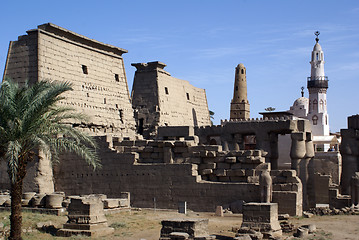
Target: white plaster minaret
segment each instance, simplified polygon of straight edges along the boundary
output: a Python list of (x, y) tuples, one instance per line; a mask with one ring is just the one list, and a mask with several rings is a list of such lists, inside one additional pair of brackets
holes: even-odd
[(311, 59), (311, 76), (307, 78), (307, 86), (309, 93), (309, 101), (308, 118), (312, 124), (312, 132), (314, 136), (329, 136), (329, 117), (327, 111), (327, 103), (326, 94), (328, 86), (328, 78), (324, 72), (324, 55), (321, 47), (319, 43), (318, 44), (319, 39), (318, 37), (319, 33), (318, 31), (315, 33), (316, 37), (316, 43), (313, 49)]

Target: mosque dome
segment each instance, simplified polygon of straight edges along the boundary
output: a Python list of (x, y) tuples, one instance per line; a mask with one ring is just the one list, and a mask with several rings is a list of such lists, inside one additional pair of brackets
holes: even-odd
[(294, 101), (292, 108), (291, 106), (289, 112), (293, 114), (295, 116), (299, 117), (306, 118), (306, 117), (308, 113), (309, 103), (309, 99), (305, 97), (300, 97)]
[(309, 99), (305, 97), (301, 97), (297, 99), (296, 99), (294, 103), (293, 102), (293, 107), (297, 108), (298, 107), (303, 106), (307, 107), (309, 103)]
[(322, 51), (322, 49), (321, 45), (317, 42), (314, 47), (313, 50), (314, 51)]

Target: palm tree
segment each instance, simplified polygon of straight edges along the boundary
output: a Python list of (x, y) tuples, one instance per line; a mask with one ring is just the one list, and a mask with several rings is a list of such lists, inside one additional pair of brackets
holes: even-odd
[(26, 168), (28, 163), (38, 157), (37, 150), (41, 149), (42, 151), (47, 153), (50, 159), (57, 160), (60, 152), (65, 151), (74, 152), (84, 159), (94, 168), (100, 166), (99, 160), (95, 151), (96, 145), (94, 140), (84, 133), (70, 126), (65, 122), (81, 121), (85, 121), (85, 116), (74, 112), (74, 110), (66, 107), (58, 106), (57, 103), (64, 98), (61, 94), (68, 91), (72, 90), (71, 84), (66, 82), (55, 82), (41, 81), (36, 83), (31, 86), (20, 86), (16, 83), (10, 80), (6, 80), (1, 84), (0, 93), (0, 160), (7, 163), (11, 189), (10, 193), (11, 197), (10, 234), (10, 239), (15, 240), (21, 239), (22, 225), (21, 204), (23, 181), (26, 174)]

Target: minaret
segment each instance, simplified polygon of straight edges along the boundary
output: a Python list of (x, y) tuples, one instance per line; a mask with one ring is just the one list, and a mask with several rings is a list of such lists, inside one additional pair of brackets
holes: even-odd
[(327, 111), (327, 103), (326, 94), (328, 86), (328, 77), (324, 73), (324, 55), (321, 47), (319, 43), (319, 39), (318, 37), (320, 33), (315, 31), (316, 39), (316, 43), (313, 49), (311, 59), (311, 76), (307, 78), (307, 86), (309, 93), (309, 105), (308, 118), (312, 124), (312, 132), (314, 136), (329, 136), (329, 119)]
[(230, 119), (234, 120), (237, 119), (249, 119), (250, 115), (250, 105), (247, 98), (247, 90), (246, 73), (246, 69), (242, 63), (235, 68), (235, 76), (234, 91), (233, 98), (231, 102), (230, 117)]

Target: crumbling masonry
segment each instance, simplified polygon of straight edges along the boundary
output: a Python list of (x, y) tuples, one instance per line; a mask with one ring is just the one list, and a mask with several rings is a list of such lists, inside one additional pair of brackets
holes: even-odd
[[(222, 121), (221, 125), (211, 126), (205, 90), (193, 86), (186, 81), (174, 78), (164, 70), (165, 64), (160, 62), (135, 63), (136, 70), (131, 98), (129, 94), (122, 55), (126, 50), (99, 42), (49, 23), (41, 25), (36, 29), (27, 31), (27, 35), (20, 36), (18, 40), (10, 43), (4, 76), (23, 84), (26, 79), (31, 83), (44, 79), (72, 82), (74, 91), (66, 94), (61, 104), (74, 107), (78, 112), (84, 112), (91, 117), (89, 122), (72, 122), (68, 124), (89, 132), (96, 137), (100, 147), (99, 152), (103, 167), (94, 171), (76, 156), (71, 154), (63, 154), (60, 163), (52, 167), (45, 157), (31, 164), (24, 185), (24, 191), (35, 191), (42, 194), (63, 191), (68, 195), (91, 194), (105, 194), (111, 197), (118, 197), (123, 192), (131, 192), (131, 205), (138, 207), (153, 207), (155, 200), (157, 208), (177, 208), (177, 202), (187, 201), (189, 209), (197, 211), (214, 211), (217, 206), (229, 206), (233, 211), (240, 202), (252, 202), (271, 201), (278, 204), (278, 212), (300, 216), (303, 209), (313, 205), (319, 197), (314, 183), (324, 182), (327, 187), (328, 196), (323, 202), (338, 197), (330, 193), (328, 176), (315, 175), (312, 168), (314, 153), (310, 122), (306, 120), (291, 117), (256, 119), (249, 119), (249, 104), (246, 98), (239, 99), (241, 94), (235, 92), (232, 103), (231, 120)], [(352, 119), (348, 131), (343, 131), (343, 158), (344, 174), (342, 180), (347, 186), (352, 181), (354, 186), (358, 185), (356, 180), (351, 178), (356, 168), (350, 168), (357, 163), (354, 148), (357, 148), (355, 135), (359, 125)], [(291, 170), (278, 170), (278, 138), (279, 134), (291, 134)], [(259, 178), (265, 175), (269, 170), (272, 184), (264, 198)], [(2, 190), (10, 187), (6, 171), (6, 166), (3, 162), (0, 166), (0, 186)], [(245, 67), (239, 64), (236, 74), (236, 85), (241, 78), (245, 84)], [(335, 178), (335, 182), (339, 184), (339, 174)], [(349, 193), (349, 188), (342, 191)]]

